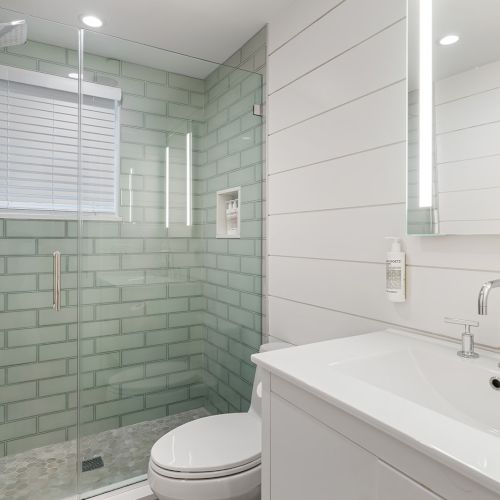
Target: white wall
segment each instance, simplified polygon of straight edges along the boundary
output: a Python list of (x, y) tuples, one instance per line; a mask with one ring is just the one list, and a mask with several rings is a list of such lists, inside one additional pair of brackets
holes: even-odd
[(405, 148), (406, 105), (405, 66), (405, 0), (318, 0), (310, 3), (298, 0), (293, 7), (282, 13), (269, 27), (269, 79), (268, 92), (269, 114), (269, 197), (268, 202), (269, 318), (271, 335), (297, 344), (366, 332), (392, 325), (456, 337), (460, 336), (460, 327), (443, 323), (444, 315), (481, 320), (478, 341), (500, 348), (500, 293), (493, 292), (490, 302), (490, 316), (480, 317), (476, 314), (477, 293), (481, 284), (488, 279), (500, 278), (500, 236), (405, 237), (408, 260), (408, 301), (403, 304), (389, 304), (384, 295), (386, 235), (405, 235), (406, 155)]

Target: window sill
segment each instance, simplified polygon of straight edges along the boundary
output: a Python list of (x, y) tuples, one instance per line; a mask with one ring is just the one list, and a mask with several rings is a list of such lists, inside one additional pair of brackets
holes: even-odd
[(123, 218), (114, 214), (100, 213), (83, 213), (80, 218), (77, 212), (64, 212), (60, 211), (56, 212), (47, 211), (11, 210), (0, 210), (0, 219), (38, 220), (49, 220), (72, 221), (76, 221), (80, 220), (87, 221), (100, 221), (119, 222), (123, 221)]

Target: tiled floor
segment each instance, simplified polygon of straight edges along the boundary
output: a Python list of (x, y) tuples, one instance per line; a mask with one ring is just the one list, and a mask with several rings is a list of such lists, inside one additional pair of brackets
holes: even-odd
[[(207, 409), (201, 408), (164, 418), (140, 423), (108, 431), (82, 438), (81, 453), (84, 459), (102, 456), (104, 467), (92, 471), (81, 473), (81, 492), (94, 491), (112, 484), (121, 482), (145, 474), (151, 447), (157, 439), (172, 429), (186, 422), (209, 415)], [(35, 449), (22, 453), (0, 459), (0, 500), (60, 500), (74, 495), (76, 488), (75, 464), (76, 460), (76, 441), (69, 441)]]

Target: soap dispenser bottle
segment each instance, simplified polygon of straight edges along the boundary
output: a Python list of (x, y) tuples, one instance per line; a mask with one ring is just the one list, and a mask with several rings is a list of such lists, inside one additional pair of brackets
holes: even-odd
[(404, 302), (406, 298), (406, 264), (405, 253), (401, 251), (400, 237), (388, 237), (385, 238), (393, 241), (391, 248), (386, 257), (386, 292), (388, 299), (392, 302)]

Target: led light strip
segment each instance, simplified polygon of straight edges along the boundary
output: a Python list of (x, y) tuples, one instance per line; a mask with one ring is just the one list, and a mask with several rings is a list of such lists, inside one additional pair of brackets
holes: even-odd
[(419, 204), (420, 208), (432, 207), (433, 177), (433, 59), (432, 0), (420, 0), (419, 11), (419, 105)]
[(189, 131), (186, 135), (186, 225), (191, 227), (192, 223), (192, 135)]
[(169, 226), (169, 210), (170, 198), (169, 194), (170, 190), (169, 186), (170, 178), (170, 148), (167, 146), (165, 150), (165, 227), (168, 228)]

